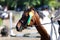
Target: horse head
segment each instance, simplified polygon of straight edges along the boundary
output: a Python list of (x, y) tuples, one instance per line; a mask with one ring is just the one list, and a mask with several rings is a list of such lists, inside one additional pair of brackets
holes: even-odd
[(35, 25), (35, 26), (37, 30), (41, 36), (41, 40), (50, 40), (50, 37), (45, 28), (41, 25), (40, 18), (37, 11), (34, 10), (34, 8), (30, 8), (30, 9), (24, 11), (24, 12), (21, 19), (19, 20), (16, 26), (16, 30), (18, 31), (22, 31), (22, 30), (27, 28), (27, 26), (31, 26), (30, 27), (33, 25)]
[(34, 9), (32, 8), (25, 10), (22, 16), (22, 17), (18, 22), (16, 26), (17, 31), (21, 31), (26, 28), (28, 27), (26, 26), (30, 26), (34, 25), (35, 19), (34, 15), (35, 13)]

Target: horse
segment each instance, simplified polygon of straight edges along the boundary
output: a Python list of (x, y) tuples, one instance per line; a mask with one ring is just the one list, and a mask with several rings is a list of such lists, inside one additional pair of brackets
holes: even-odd
[(30, 8), (26, 10), (25, 9), (21, 19), (17, 22), (16, 26), (16, 30), (20, 32), (21, 31), (27, 28), (27, 26), (30, 26), (35, 25), (35, 26), (37, 30), (41, 36), (41, 40), (50, 40), (50, 36), (47, 32), (46, 30), (42, 25), (40, 21), (40, 18), (37, 11), (33, 10), (35, 9), (31, 7), (32, 8)]

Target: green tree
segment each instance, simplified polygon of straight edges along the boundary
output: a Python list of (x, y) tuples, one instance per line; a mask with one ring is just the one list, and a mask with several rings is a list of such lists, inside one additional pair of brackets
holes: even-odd
[(57, 0), (50, 0), (48, 5), (55, 8), (58, 8), (59, 5), (57, 4), (59, 4)]
[[(60, 5), (60, 2), (57, 2), (57, 0), (0, 0), (0, 4), (3, 5), (8, 5), (10, 7), (22, 6), (25, 5), (26, 7), (29, 6), (37, 6), (44, 5), (48, 5), (52, 7), (57, 7)], [(56, 6), (56, 5), (57, 5), (58, 6)]]

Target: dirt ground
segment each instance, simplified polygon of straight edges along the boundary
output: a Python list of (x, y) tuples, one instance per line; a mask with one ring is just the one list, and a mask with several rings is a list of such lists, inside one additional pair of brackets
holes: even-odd
[(0, 40), (41, 40), (38, 38), (32, 38), (20, 37), (0, 37)]
[(12, 37), (10, 35), (7, 37), (0, 37), (0, 40), (40, 40), (40, 38), (37, 38), (31, 36), (35, 36), (39, 36), (39, 34), (33, 34), (32, 32), (38, 32), (34, 30), (30, 30), (26, 29), (21, 32), (17, 32), (15, 29), (13, 30), (14, 34), (19, 34), (17, 35), (21, 34), (26, 33), (24, 34), (28, 33), (32, 33), (30, 36), (32, 37)]

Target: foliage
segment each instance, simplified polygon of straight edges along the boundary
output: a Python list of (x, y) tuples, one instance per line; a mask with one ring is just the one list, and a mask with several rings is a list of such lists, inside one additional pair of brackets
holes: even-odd
[(0, 26), (1, 26), (3, 22), (1, 18), (0, 19)]
[(53, 7), (57, 7), (58, 6), (56, 1), (50, 1), (49, 4), (49, 6)]
[(58, 7), (60, 7), (60, 2), (57, 3)]
[(0, 1), (4, 2), (6, 0), (0, 0)]
[[(57, 0), (0, 0), (0, 4), (2, 5), (6, 5), (5, 4), (11, 7), (20, 6), (20, 5), (31, 6), (37, 6), (38, 4), (38, 6), (42, 4), (42, 1), (44, 5), (48, 5), (54, 7), (56, 7), (60, 6), (60, 5), (59, 1), (58, 3)], [(56, 6), (56, 5), (57, 5), (58, 6)]]

